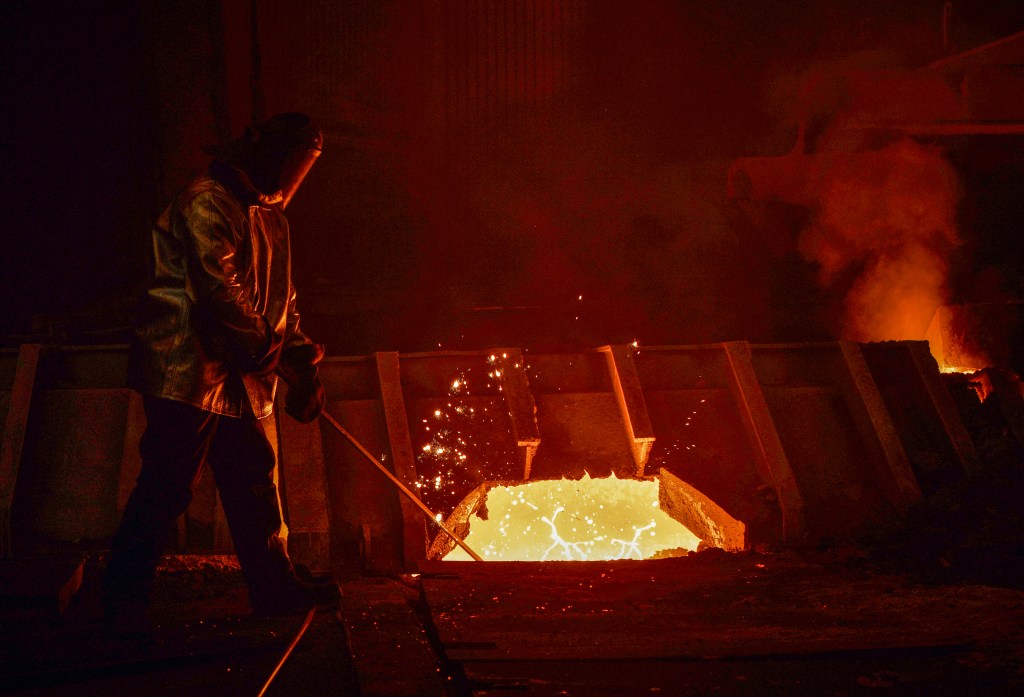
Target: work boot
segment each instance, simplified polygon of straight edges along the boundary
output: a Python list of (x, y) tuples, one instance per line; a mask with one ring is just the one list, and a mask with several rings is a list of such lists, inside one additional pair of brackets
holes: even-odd
[(117, 601), (110, 602), (104, 607), (103, 626), (104, 635), (112, 639), (138, 642), (142, 644), (152, 643), (154, 639), (154, 631), (149, 615), (148, 604), (140, 601)]
[(296, 614), (303, 613), (314, 607), (338, 609), (341, 597), (340, 587), (333, 580), (313, 583), (301, 580), (293, 575), (289, 575), (283, 583), (272, 589), (256, 591), (250, 588), (249, 597), (250, 606), (254, 614), (264, 616)]

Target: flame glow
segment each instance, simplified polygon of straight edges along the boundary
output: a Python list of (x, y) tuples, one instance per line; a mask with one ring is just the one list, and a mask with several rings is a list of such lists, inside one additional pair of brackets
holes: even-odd
[[(485, 509), (472, 515), (466, 543), (488, 561), (574, 561), (652, 558), (658, 556), (677, 556), (696, 549), (701, 541), (684, 526), (663, 511), (659, 504), (659, 484), (657, 480), (619, 479), (613, 475), (605, 479), (593, 479), (586, 475), (580, 480), (543, 480), (508, 486), (496, 486), (488, 490)], [(458, 546), (443, 558), (454, 561), (468, 560), (469, 556)]]
[(971, 307), (967, 306), (944, 306), (936, 311), (926, 335), (930, 350), (942, 373), (955, 373), (970, 374), (989, 366), (991, 362), (987, 353), (980, 345), (977, 337), (992, 333), (983, 331)]

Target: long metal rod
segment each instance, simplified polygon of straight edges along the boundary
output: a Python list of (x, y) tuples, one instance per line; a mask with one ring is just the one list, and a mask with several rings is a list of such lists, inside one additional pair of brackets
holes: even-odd
[(310, 608), (300, 629), (293, 639), (270, 675), (264, 684), (257, 697), (263, 697), (272, 682), (310, 625), (316, 610), (316, 606)]
[(320, 416), (354, 446), (365, 457), (398, 487), (400, 491), (414, 503), (432, 522), (443, 530), (450, 538), (476, 561), (484, 561), (475, 551), (466, 544), (464, 540), (445, 525), (423, 502), (380, 462), (334, 418), (324, 410)]

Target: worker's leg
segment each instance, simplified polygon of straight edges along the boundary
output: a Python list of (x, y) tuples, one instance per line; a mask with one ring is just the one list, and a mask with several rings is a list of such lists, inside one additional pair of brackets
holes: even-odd
[(292, 574), (292, 567), (279, 534), (282, 526), (281, 510), (273, 474), (276, 460), (262, 423), (254, 418), (239, 419), (223, 419), (210, 449), (209, 461), (215, 477), (227, 521), (242, 570), (251, 591), (260, 591), (266, 587), (279, 584)]
[(225, 514), (242, 570), (248, 584), (250, 603), (256, 612), (265, 613), (290, 612), (316, 605), (337, 602), (337, 587), (308, 586), (297, 579), (280, 535), (282, 524), (280, 504), (273, 478), (275, 456), (261, 422), (254, 419), (225, 419), (221, 420), (209, 454), (209, 461), (217, 482)]
[(217, 428), (218, 416), (180, 402), (145, 396), (144, 401), (147, 426), (140, 443), (141, 470), (111, 547), (111, 553), (103, 585), (105, 603), (108, 612), (119, 607), (148, 607), (154, 581), (156, 567), (163, 552), (175, 519), (185, 511), (192, 497), (192, 488), (208, 450), (211, 439)]

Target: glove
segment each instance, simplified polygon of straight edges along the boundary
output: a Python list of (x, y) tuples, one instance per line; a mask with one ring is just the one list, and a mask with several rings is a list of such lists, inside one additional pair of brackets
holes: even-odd
[(287, 383), (292, 384), (300, 382), (311, 377), (315, 377), (318, 370), (317, 365), (322, 359), (325, 353), (325, 349), (323, 345), (313, 343), (287, 347), (281, 354), (277, 371)]
[(318, 418), (324, 408), (326, 401), (325, 391), (319, 378), (315, 374), (311, 377), (304, 378), (298, 382), (289, 385), (285, 401), (285, 412), (300, 423), (307, 424)]
[(318, 417), (324, 408), (326, 400), (325, 391), (319, 378), (317, 365), (325, 354), (325, 348), (319, 344), (304, 344), (287, 348), (281, 356), (278, 372), (289, 386), (285, 401), (285, 412), (301, 423), (310, 423)]

